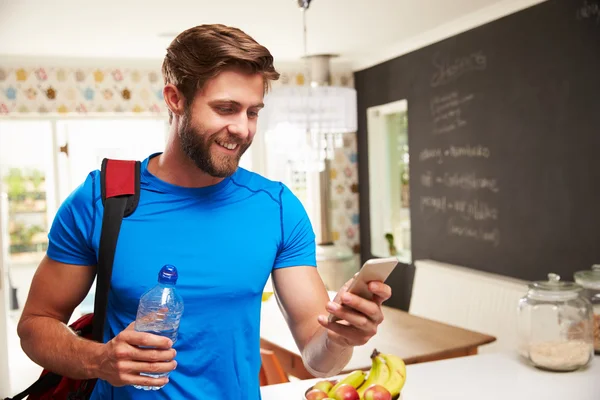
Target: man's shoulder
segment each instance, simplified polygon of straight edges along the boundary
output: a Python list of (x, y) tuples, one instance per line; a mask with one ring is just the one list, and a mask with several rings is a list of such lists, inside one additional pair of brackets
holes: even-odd
[(252, 192), (265, 192), (275, 201), (280, 204), (283, 192), (287, 189), (282, 182), (269, 179), (257, 173), (241, 168), (240, 167), (232, 179), (236, 185)]
[(101, 175), (100, 170), (94, 170), (89, 172), (85, 179), (70, 193), (63, 203), (76, 208), (85, 208), (92, 207), (96, 202), (101, 201)]

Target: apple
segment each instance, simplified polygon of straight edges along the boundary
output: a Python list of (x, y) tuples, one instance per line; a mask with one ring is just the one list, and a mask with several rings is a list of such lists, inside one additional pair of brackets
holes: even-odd
[(342, 384), (334, 391), (336, 392), (329, 394), (336, 400), (360, 400), (360, 397), (356, 389), (352, 386), (348, 384)]
[(322, 400), (328, 398), (328, 396), (327, 392), (325, 392), (319, 389), (315, 388), (313, 388), (307, 392), (305, 396), (307, 400)]
[(384, 387), (382, 385), (374, 384), (367, 388), (363, 395), (364, 400), (392, 400), (392, 396), (390, 392)]
[(313, 386), (313, 388), (321, 390), (327, 393), (330, 391), (333, 386), (334, 386), (332, 382), (327, 380), (323, 380), (318, 382)]
[(328, 398), (328, 396), (327, 392), (325, 392), (317, 388), (313, 388), (308, 391), (305, 396), (307, 400), (323, 400), (327, 398)]

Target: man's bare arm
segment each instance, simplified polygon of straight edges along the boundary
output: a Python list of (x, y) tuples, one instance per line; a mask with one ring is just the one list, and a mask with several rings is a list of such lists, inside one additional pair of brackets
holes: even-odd
[(18, 325), (18, 333), (21, 339), (21, 345), (26, 354), (35, 362), (57, 373), (80, 379), (93, 378), (95, 374), (94, 370), (98, 363), (97, 357), (101, 352), (102, 345), (80, 338), (66, 325), (75, 309), (85, 297), (91, 287), (95, 274), (95, 267), (81, 266), (62, 264), (45, 257), (40, 264), (34, 276), (28, 298)]
[(326, 308), (329, 298), (327, 291), (315, 267), (289, 267), (274, 270), (272, 277), (275, 294), (281, 310), (289, 326), (296, 343), (301, 353), (305, 366), (313, 376), (330, 376), (339, 373), (352, 357), (352, 346), (340, 340), (330, 340), (336, 333), (330, 332), (318, 323), (318, 315), (328, 315)]
[[(18, 332), (24, 352), (36, 363), (56, 373), (76, 379), (101, 378), (116, 386), (135, 384), (152, 386), (165, 384), (168, 380), (164, 378), (151, 378), (139, 376), (139, 372), (169, 372), (177, 365), (173, 359), (175, 355), (171, 341), (167, 338), (134, 331), (132, 324), (107, 344), (97, 343), (77, 336), (67, 325), (75, 307), (84, 299), (92, 284), (95, 274), (95, 267), (80, 266), (64, 264), (45, 257), (40, 264), (33, 279), (28, 298), (18, 325)], [(153, 346), (157, 349), (140, 349), (136, 346)]]

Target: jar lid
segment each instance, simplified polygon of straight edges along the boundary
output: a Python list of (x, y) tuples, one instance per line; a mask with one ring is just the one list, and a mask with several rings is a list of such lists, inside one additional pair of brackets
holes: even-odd
[(551, 292), (559, 294), (570, 292), (575, 292), (579, 291), (583, 288), (578, 284), (571, 282), (564, 281), (560, 281), (560, 276), (553, 273), (549, 273), (547, 281), (536, 281), (529, 284), (530, 288), (538, 291)]
[(600, 290), (600, 263), (592, 266), (591, 270), (587, 270), (579, 271), (574, 274), (574, 278), (577, 283), (586, 288)]

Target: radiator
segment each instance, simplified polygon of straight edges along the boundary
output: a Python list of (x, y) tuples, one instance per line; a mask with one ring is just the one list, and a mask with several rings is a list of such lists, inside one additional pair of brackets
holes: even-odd
[(480, 353), (503, 351), (517, 351), (517, 307), (519, 299), (526, 294), (528, 282), (493, 274), (428, 260), (415, 261), (416, 268), (409, 313), (494, 336), (497, 340), (493, 343), (479, 348)]

